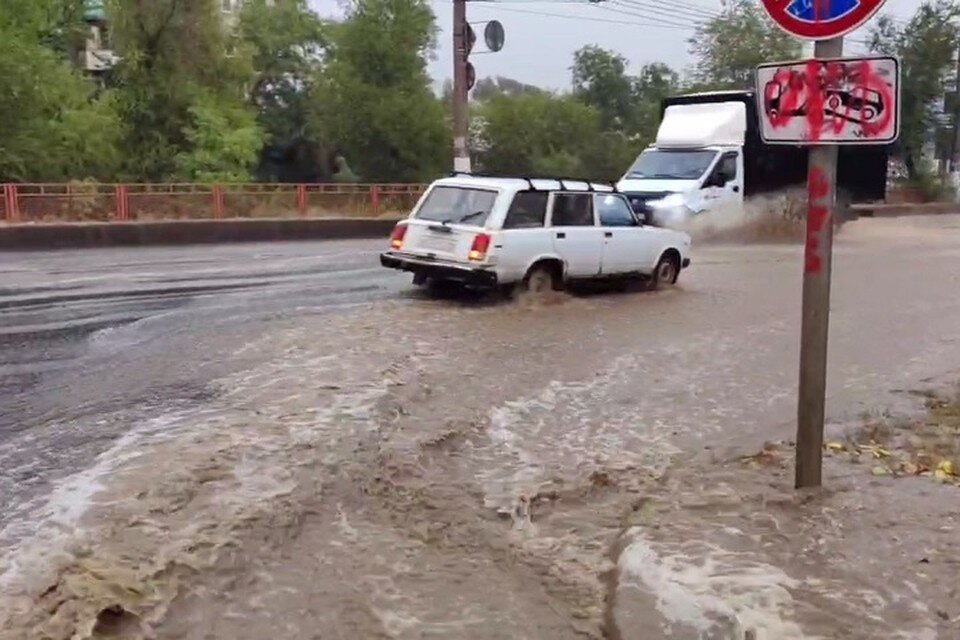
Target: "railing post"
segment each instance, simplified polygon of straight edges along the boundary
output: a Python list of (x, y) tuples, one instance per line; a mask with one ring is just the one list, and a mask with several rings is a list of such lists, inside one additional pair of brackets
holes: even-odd
[(297, 204), (297, 209), (300, 215), (305, 216), (307, 213), (307, 192), (306, 185), (298, 183), (296, 192)]
[(129, 208), (128, 191), (126, 185), (115, 185), (115, 202), (116, 204), (115, 219), (121, 221), (125, 221), (129, 220)]
[(6, 217), (7, 222), (14, 223), (20, 220), (18, 188), (16, 184), (4, 184), (3, 187)]
[(220, 185), (214, 185), (212, 189), (213, 201), (213, 218), (220, 219), (224, 217), (224, 198), (223, 187)]
[(379, 185), (374, 184), (370, 186), (370, 195), (371, 211), (374, 216), (379, 215), (380, 204), (379, 199)]

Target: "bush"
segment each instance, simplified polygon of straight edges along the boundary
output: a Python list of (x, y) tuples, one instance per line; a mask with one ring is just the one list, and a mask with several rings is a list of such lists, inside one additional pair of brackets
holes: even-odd
[(953, 184), (945, 177), (929, 172), (921, 172), (906, 181), (905, 186), (909, 189), (914, 190), (919, 196), (923, 202), (936, 202), (951, 201), (955, 199), (956, 195), (956, 190)]

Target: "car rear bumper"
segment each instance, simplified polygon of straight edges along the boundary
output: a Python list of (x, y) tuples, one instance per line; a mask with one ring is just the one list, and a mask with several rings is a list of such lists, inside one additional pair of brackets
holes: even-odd
[(498, 281), (497, 274), (493, 271), (479, 267), (446, 262), (391, 251), (380, 254), (380, 261), (382, 266), (397, 270), (410, 272), (427, 278), (452, 281), (478, 287), (495, 287)]

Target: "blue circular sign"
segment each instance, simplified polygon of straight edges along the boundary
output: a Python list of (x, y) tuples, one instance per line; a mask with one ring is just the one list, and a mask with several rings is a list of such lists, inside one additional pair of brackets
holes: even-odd
[(827, 22), (841, 19), (855, 10), (860, 4), (859, 0), (834, 0), (830, 1), (816, 0), (793, 0), (787, 8), (787, 13), (800, 21), (813, 23), (823, 21)]
[(778, 25), (792, 35), (803, 38), (818, 40), (834, 38), (844, 35), (863, 25), (884, 4), (885, 0), (761, 0), (766, 11)]

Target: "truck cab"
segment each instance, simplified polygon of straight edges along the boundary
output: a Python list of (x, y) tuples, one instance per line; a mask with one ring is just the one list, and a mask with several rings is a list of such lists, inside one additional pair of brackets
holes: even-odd
[(746, 130), (746, 109), (743, 103), (734, 102), (672, 105), (666, 108), (655, 144), (643, 151), (617, 185), (619, 190), (627, 195), (635, 211), (643, 214), (654, 223), (666, 226), (680, 224), (688, 218), (716, 208), (742, 203), (744, 192), (744, 160), (743, 153)]

